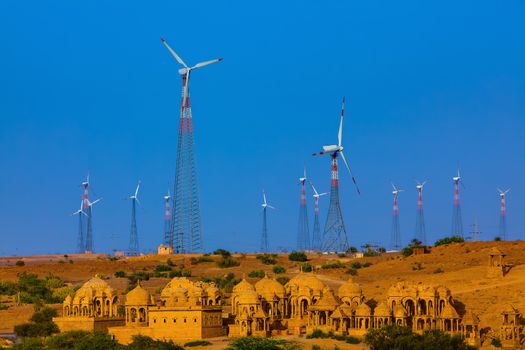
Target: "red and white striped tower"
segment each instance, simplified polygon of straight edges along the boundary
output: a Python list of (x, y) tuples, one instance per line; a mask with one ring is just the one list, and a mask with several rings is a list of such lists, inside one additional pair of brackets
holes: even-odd
[(393, 192), (392, 190), (393, 198), (393, 216), (391, 236), (391, 249), (397, 251), (401, 249), (401, 240), (400, 227), (399, 218), (398, 205), (397, 201), (398, 193), (405, 190), (398, 190), (392, 182)]
[(304, 173), (303, 177), (299, 178), (301, 188), (300, 191), (300, 196), (299, 217), (298, 226), (297, 247), (298, 251), (302, 251), (310, 249), (310, 238), (308, 220), (306, 200), (306, 191), (305, 184), (307, 180), (306, 173), (306, 169), (304, 169)]
[(501, 239), (506, 240), (507, 238), (506, 208), (506, 194), (511, 190), (509, 189), (508, 189), (504, 191), (498, 188), (498, 190), (500, 194), (500, 213), (499, 234)]
[(426, 180), (422, 183), (418, 182), (416, 187), (418, 192), (416, 222), (415, 239), (419, 240), (423, 245), (426, 245), (426, 232), (424, 216), (423, 199), (423, 188), (426, 183)]
[(222, 60), (222, 58), (198, 63), (190, 68), (161, 37), (163, 43), (177, 61), (183, 67), (178, 71), (182, 79), (182, 93), (179, 124), (176, 169), (174, 188), (173, 205), (169, 236), (164, 242), (173, 248), (175, 253), (198, 252), (203, 251), (202, 233), (197, 175), (195, 160), (194, 137), (189, 88), (190, 71), (204, 67)]
[(452, 224), (452, 236), (456, 236), (463, 237), (463, 230), (461, 210), (460, 201), (460, 190), (459, 186), (461, 181), (461, 179), (459, 168), (457, 176), (453, 177), (454, 187), (453, 211)]

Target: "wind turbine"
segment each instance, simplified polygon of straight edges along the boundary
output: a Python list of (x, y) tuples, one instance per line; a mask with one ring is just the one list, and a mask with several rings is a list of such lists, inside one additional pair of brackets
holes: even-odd
[(141, 203), (138, 199), (138, 193), (140, 186), (140, 179), (135, 191), (129, 198), (131, 200), (132, 206), (131, 223), (130, 238), (129, 249), (128, 254), (133, 256), (134, 255), (138, 255), (139, 251), (138, 235), (136, 221), (136, 203)]
[(309, 182), (311, 187), (313, 191), (314, 205), (314, 223), (312, 235), (312, 249), (317, 251), (321, 251), (322, 247), (322, 241), (320, 233), (319, 214), (319, 199), (320, 197), (328, 194), (328, 192), (318, 193), (311, 180)]
[(312, 154), (317, 155), (331, 154), (332, 158), (336, 159), (338, 154), (340, 154), (347, 169), (352, 178), (354, 184), (358, 193), (360, 194), (360, 191), (354, 176), (352, 172), (344, 155), (343, 150), (344, 148), (342, 144), (343, 125), (344, 117), (344, 110), (345, 98), (343, 97), (342, 105), (342, 109), (339, 128), (338, 135), (338, 141), (337, 145), (333, 145), (323, 146), (323, 150), (320, 152)]
[(391, 248), (395, 251), (399, 251), (401, 248), (401, 237), (400, 230), (399, 215), (398, 208), (397, 197), (400, 192), (404, 192), (404, 189), (399, 189), (395, 186), (393, 182), (391, 182), (393, 198), (393, 215), (391, 235)]
[(173, 237), (171, 234), (170, 230), (171, 214), (170, 201), (171, 197), (169, 189), (168, 189), (167, 193), (168, 194), (164, 196), (165, 205), (165, 209), (164, 230), (164, 245), (173, 248)]
[(348, 248), (348, 239), (346, 229), (342, 215), (339, 199), (339, 177), (337, 157), (340, 154), (351, 177), (357, 191), (360, 195), (360, 190), (344, 155), (342, 141), (344, 114), (344, 109), (345, 99), (343, 96), (342, 107), (338, 136), (338, 141), (336, 145), (323, 146), (323, 150), (318, 153), (314, 153), (314, 155), (330, 154), (332, 159), (331, 166), (331, 178), (330, 205), (323, 235), (323, 245), (322, 249), (327, 252), (345, 252)]
[(264, 189), (263, 191), (263, 202), (261, 206), (262, 206), (263, 216), (262, 237), (261, 242), (261, 251), (264, 252), (268, 252), (269, 250), (268, 240), (267, 223), (267, 208), (269, 208), (275, 210), (275, 208), (267, 203), (266, 195)]
[(457, 170), (457, 175), (453, 177), (454, 189), (453, 206), (452, 229), (452, 236), (458, 236), (464, 238), (463, 232), (463, 228), (461, 211), (460, 198), (460, 182), (463, 188), (465, 188), (460, 172), (459, 166)]
[(417, 212), (416, 219), (416, 227), (415, 238), (419, 240), (423, 245), (426, 245), (426, 232), (424, 216), (423, 199), (423, 190), (425, 185), (428, 181), (426, 180), (422, 182), (416, 180), (416, 188), (418, 192)]
[(307, 207), (306, 196), (306, 191), (305, 184), (307, 180), (306, 167), (304, 167), (303, 177), (299, 177), (300, 189), (300, 196), (299, 217), (298, 224), (297, 243), (297, 247), (298, 251), (302, 251), (310, 249), (310, 239), (308, 221)]
[(498, 191), (500, 195), (500, 213), (499, 234), (502, 240), (506, 240), (507, 238), (507, 232), (506, 213), (506, 195), (510, 190), (510, 188), (506, 190), (503, 190), (499, 188), (497, 188)]
[(176, 242), (175, 253), (195, 252), (199, 252), (203, 250), (199, 198), (195, 157), (194, 144), (194, 137), (189, 88), (190, 73), (194, 70), (213, 64), (222, 60), (222, 58), (201, 62), (193, 66), (188, 66), (176, 52), (169, 46), (165, 40), (161, 38), (162, 42), (176, 60), (182, 67), (178, 71), (182, 78), (182, 97), (180, 111), (178, 134), (178, 145), (177, 152), (176, 171), (174, 185), (173, 207), (178, 209), (173, 211), (170, 226), (170, 234)]

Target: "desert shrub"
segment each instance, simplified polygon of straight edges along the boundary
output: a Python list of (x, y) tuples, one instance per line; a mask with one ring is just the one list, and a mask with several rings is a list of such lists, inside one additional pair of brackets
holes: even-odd
[(321, 347), (318, 345), (312, 345), (311, 350), (321, 350)]
[(501, 340), (498, 338), (492, 338), (492, 339), (490, 344), (495, 347), (497, 348), (501, 348), (502, 346)]
[(76, 330), (78, 331), (72, 331), (61, 333), (51, 337), (46, 340), (46, 345), (47, 349), (52, 350), (70, 350), (74, 349), (75, 344), (83, 338), (88, 337), (92, 334), (86, 331)]
[(309, 339), (329, 339), (327, 338), (334, 339), (339, 341), (343, 341), (350, 344), (359, 344), (360, 340), (357, 338), (351, 336), (339, 335), (334, 335), (332, 332), (326, 333), (319, 329), (314, 329), (311, 334), (307, 335), (306, 338)]
[(212, 345), (212, 343), (208, 341), (204, 340), (194, 340), (196, 341), (191, 341), (184, 344), (184, 347), (190, 347), (201, 346), (205, 346)]
[(413, 254), (413, 249), (415, 248), (422, 247), (422, 242), (416, 239), (413, 239), (409, 245), (401, 250), (402, 255), (406, 257), (407, 257)]
[(359, 273), (358, 272), (356, 269), (352, 268), (348, 269), (345, 272), (345, 273), (351, 275), (351, 276), (355, 276)]
[(350, 251), (352, 253), (357, 253), (358, 249), (356, 247), (352, 246), (347, 250)]
[(231, 293), (233, 289), (233, 287), (241, 281), (241, 279), (235, 277), (234, 273), (231, 272), (222, 277), (215, 277), (211, 278), (209, 277), (205, 277), (201, 278), (201, 281), (209, 283), (211, 282), (215, 283), (216, 286), (222, 290), (227, 293)]
[(444, 270), (442, 268), (438, 268), (434, 270), (433, 273), (436, 274), (440, 273), (444, 273)]
[(64, 287), (64, 283), (62, 279), (59, 276), (49, 275), (45, 278), (45, 286), (51, 289), (61, 288)]
[(291, 261), (304, 262), (308, 260), (307, 255), (303, 252), (291, 252), (288, 257), (289, 260)]
[(321, 268), (324, 269), (331, 269), (344, 268), (345, 266), (343, 263), (337, 260), (338, 261), (328, 262), (326, 263), (321, 265)]
[(310, 263), (306, 262), (304, 264), (303, 262), (300, 266), (301, 271), (305, 272), (309, 272), (313, 271), (313, 267)]
[(48, 303), (54, 303), (58, 301), (53, 298), (52, 291), (47, 285), (45, 279), (39, 279), (36, 274), (28, 274), (24, 272), (24, 273), (18, 275), (17, 291), (21, 292), (20, 293), (20, 299), (22, 303), (34, 304), (42, 301)]
[(110, 350), (119, 350), (123, 348), (118, 344), (109, 334), (101, 332), (90, 333), (89, 336), (79, 338), (73, 348), (75, 350), (93, 350), (97, 349)]
[(232, 254), (228, 251), (224, 249), (218, 249), (213, 252), (214, 255), (220, 255), (224, 258), (230, 257), (231, 255)]
[(17, 292), (17, 284), (13, 282), (5, 281), (0, 281), (0, 295), (15, 295)]
[(497, 236), (494, 238), (494, 241), (500, 241), (503, 239), (501, 237)]
[(114, 274), (115, 277), (120, 278), (125, 278), (126, 276), (126, 272), (121, 270), (117, 271)]
[(306, 338), (309, 339), (322, 339), (329, 338), (329, 335), (321, 330), (319, 329), (314, 329), (311, 334), (307, 335)]
[(296, 342), (279, 339), (270, 338), (262, 337), (244, 337), (242, 338), (237, 338), (230, 342), (226, 350), (298, 350), (302, 348), (302, 346)]
[(372, 265), (373, 264), (369, 262), (365, 262), (362, 266), (364, 268), (368, 267)]
[(282, 266), (278, 265), (274, 265), (272, 269), (272, 270), (275, 274), (279, 274), (287, 272), (286, 271), (286, 269)]
[(172, 271), (172, 267), (167, 265), (163, 265), (161, 264), (156, 266), (154, 271), (157, 272), (167, 272)]
[(285, 285), (290, 279), (288, 277), (282, 276), (277, 277), (276, 279), (280, 284)]
[(256, 258), (262, 262), (263, 264), (270, 265), (276, 264), (277, 260), (277, 255), (275, 254), (260, 254), (256, 255)]
[(208, 256), (201, 256), (197, 258), (196, 257), (192, 257), (190, 260), (191, 264), (194, 265), (201, 263), (214, 262), (214, 259)]
[(459, 236), (450, 236), (452, 237), (447, 237), (437, 240), (434, 245), (435, 246), (445, 245), (453, 243), (463, 243), (465, 239)]
[(65, 298), (69, 295), (73, 295), (74, 293), (74, 289), (70, 287), (61, 287), (63, 288), (59, 288), (52, 291), (52, 298), (58, 302), (63, 302)]
[(58, 315), (55, 309), (47, 307), (43, 307), (42, 309), (34, 313), (30, 320), (30, 322), (14, 326), (14, 330), (18, 337), (41, 337), (48, 336), (54, 333), (58, 333), (59, 331), (58, 326), (51, 320)]
[(387, 325), (381, 328), (369, 329), (365, 336), (365, 343), (369, 345), (371, 350), (389, 350), (414, 349), (437, 350), (449, 349), (454, 350), (470, 350), (474, 348), (465, 344), (464, 339), (460, 336), (454, 336), (439, 330), (427, 330), (422, 335), (413, 333), (411, 328), (394, 325)]
[(240, 265), (240, 262), (232, 257), (231, 256), (225, 257), (223, 256), (217, 263), (218, 266), (222, 268), (226, 268), (238, 266)]
[(124, 349), (137, 350), (184, 350), (184, 348), (180, 346), (174, 344), (173, 341), (167, 341), (155, 340), (147, 336), (139, 335), (133, 335), (133, 341)]
[(191, 270), (186, 269), (182, 267), (178, 268), (180, 269), (176, 269), (169, 272), (168, 275), (169, 278), (180, 277), (191, 277)]
[(352, 263), (351, 266), (354, 269), (359, 269), (363, 267), (361, 263), (357, 261), (356, 261)]
[(17, 260), (19, 261), (16, 261), (15, 265), (19, 267), (25, 266), (25, 262), (21, 260)]
[(265, 277), (265, 272), (262, 270), (256, 270), (252, 271), (247, 275), (251, 278), (261, 278)]
[(175, 265), (171, 259), (172, 258), (168, 258), (166, 261), (166, 265), (171, 266), (171, 267), (175, 266)]

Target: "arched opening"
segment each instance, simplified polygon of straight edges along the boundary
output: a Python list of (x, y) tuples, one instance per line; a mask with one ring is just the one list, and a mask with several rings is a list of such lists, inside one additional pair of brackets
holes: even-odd
[(146, 313), (144, 308), (140, 308), (139, 311), (139, 322), (144, 323), (146, 322)]
[(136, 308), (131, 308), (130, 311), (130, 322), (136, 322), (137, 318), (137, 312)]
[(408, 316), (413, 316), (415, 313), (415, 308), (414, 301), (410, 299), (407, 299), (405, 302), (405, 308), (407, 312)]
[(307, 314), (308, 306), (308, 300), (304, 299), (303, 298), (300, 302), (300, 315), (302, 316)]
[(419, 314), (422, 315), (427, 315), (427, 306), (425, 300), (419, 300), (418, 304), (419, 308)]

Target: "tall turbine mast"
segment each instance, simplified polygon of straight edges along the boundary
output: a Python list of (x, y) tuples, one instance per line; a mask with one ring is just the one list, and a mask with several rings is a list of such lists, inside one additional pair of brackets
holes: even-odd
[(320, 196), (327, 195), (327, 192), (321, 193), (319, 194), (311, 181), (310, 180), (310, 184), (314, 193), (313, 192), (314, 202), (314, 223), (312, 235), (312, 249), (316, 251), (322, 251), (322, 240), (320, 231), (319, 216), (319, 200)]
[(131, 221), (130, 240), (129, 244), (128, 255), (135, 256), (139, 254), (139, 249), (138, 234), (136, 220), (136, 204), (141, 202), (138, 199), (138, 193), (140, 186), (140, 181), (139, 181), (135, 191), (132, 195), (128, 197), (131, 201)]
[(178, 71), (182, 79), (182, 94), (179, 123), (176, 170), (175, 178), (172, 215), (168, 245), (173, 247), (175, 253), (198, 252), (203, 251), (201, 220), (194, 146), (194, 137), (190, 99), (189, 86), (190, 71), (221, 61), (222, 58), (202, 62), (190, 67), (178, 56), (162, 37), (162, 42), (177, 61), (183, 67)]
[(455, 236), (464, 237), (460, 202), (460, 182), (464, 187), (460, 172), (458, 167), (457, 176), (452, 177), (454, 184), (454, 196), (453, 205), (452, 228), (452, 235)]
[(497, 190), (499, 191), (500, 197), (500, 213), (499, 232), (500, 238), (503, 240), (507, 240), (507, 228), (506, 215), (507, 217), (506, 210), (506, 195), (510, 190), (510, 188), (504, 191), (499, 188)]
[(265, 253), (269, 251), (268, 235), (267, 224), (267, 210), (268, 208), (276, 210), (275, 209), (275, 208), (267, 203), (266, 195), (263, 189), (263, 202), (261, 206), (262, 206), (263, 218), (262, 226), (261, 247), (261, 252), (265, 252)]
[(171, 214), (170, 201), (171, 197), (170, 195), (170, 191), (168, 190), (167, 194), (164, 198), (165, 204), (164, 228), (164, 245), (167, 246), (173, 247), (173, 245), (172, 236), (170, 232), (171, 220)]
[(84, 217), (88, 217), (86, 213), (83, 210), (83, 202), (84, 204), (83, 198), (81, 201), (79, 210), (78, 210), (70, 215), (73, 216), (78, 215), (79, 217), (78, 233), (77, 244), (77, 252), (82, 255), (85, 251), (84, 240), (84, 224), (83, 219)]
[(299, 177), (299, 183), (301, 187), (300, 191), (300, 195), (299, 216), (298, 226), (297, 247), (298, 251), (302, 251), (310, 249), (310, 237), (309, 230), (307, 209), (306, 198), (306, 191), (305, 184), (307, 180), (306, 171), (305, 167), (303, 177)]
[(343, 220), (339, 198), (339, 187), (338, 164), (337, 159), (339, 154), (340, 155), (350, 175), (358, 193), (360, 192), (355, 179), (346, 160), (343, 152), (342, 139), (344, 112), (344, 107), (345, 99), (343, 96), (342, 109), (338, 134), (338, 145), (323, 146), (323, 150), (318, 153), (314, 153), (314, 155), (330, 154), (332, 159), (331, 166), (331, 180), (330, 203), (327, 219), (324, 230), (323, 237), (323, 245), (322, 250), (330, 252), (345, 252), (348, 248), (348, 240), (346, 228)]
[(416, 220), (415, 239), (419, 240), (423, 245), (426, 245), (426, 232), (424, 216), (423, 197), (423, 191), (424, 185), (428, 182), (426, 181), (421, 182), (417, 182), (416, 187), (418, 194)]
[(400, 228), (399, 215), (397, 197), (400, 192), (404, 192), (404, 190), (398, 188), (392, 183), (391, 183), (393, 190), (392, 189), (393, 199), (393, 215), (391, 235), (391, 249), (397, 251), (401, 250), (402, 246)]

